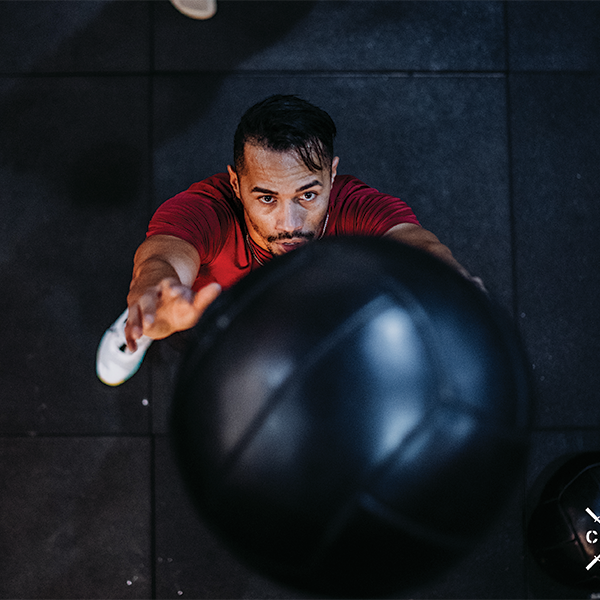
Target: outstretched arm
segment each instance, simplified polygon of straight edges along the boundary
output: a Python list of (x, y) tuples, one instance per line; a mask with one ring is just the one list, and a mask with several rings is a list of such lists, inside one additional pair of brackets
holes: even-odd
[(136, 351), (136, 340), (145, 335), (154, 339), (162, 339), (177, 331), (181, 331), (193, 327), (210, 303), (217, 297), (221, 290), (217, 283), (210, 284), (195, 293), (191, 289), (200, 267), (199, 255), (192, 245), (177, 237), (164, 235), (157, 235), (147, 238), (138, 248), (134, 260), (133, 275), (127, 300), (130, 313), (124, 330), (129, 350)]
[(449, 248), (440, 242), (436, 235), (418, 225), (410, 223), (403, 223), (393, 227), (384, 234), (384, 236), (402, 243), (427, 251), (451, 266), (466, 278), (474, 283), (482, 290), (486, 291), (483, 283), (481, 279), (470, 275), (468, 271), (455, 259)]

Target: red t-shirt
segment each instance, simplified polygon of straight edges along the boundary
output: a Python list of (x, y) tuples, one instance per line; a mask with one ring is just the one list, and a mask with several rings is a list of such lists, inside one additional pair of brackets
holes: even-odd
[[(231, 187), (228, 174), (221, 173), (194, 184), (187, 190), (164, 202), (155, 213), (150, 222), (147, 237), (159, 234), (175, 236), (192, 244), (198, 251), (202, 265), (192, 289), (197, 290), (215, 280), (225, 289), (231, 286), (251, 271), (260, 266), (247, 245), (246, 232), (242, 208)], [(330, 196), (329, 215), (324, 236), (381, 236), (394, 226), (403, 223), (419, 224), (410, 207), (399, 199), (379, 192), (351, 176), (336, 176)], [(254, 253), (263, 263), (273, 257), (270, 253), (254, 244), (250, 239)]]

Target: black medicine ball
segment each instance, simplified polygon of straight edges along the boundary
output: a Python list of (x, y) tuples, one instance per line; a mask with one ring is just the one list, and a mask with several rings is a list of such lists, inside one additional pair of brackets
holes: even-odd
[(184, 477), (203, 517), (239, 557), (263, 574), (285, 584), (311, 593), (350, 597), (377, 596), (423, 582), (473, 546), (508, 496), (525, 454), (528, 394), (525, 360), (511, 327), (478, 289), (451, 269), (426, 253), (379, 238), (339, 238), (317, 241), (269, 263), (238, 283), (215, 302), (194, 330), (195, 339), (183, 364), (175, 392), (173, 433)]
[(582, 454), (572, 458), (562, 465), (550, 479), (541, 494), (539, 502), (532, 514), (529, 522), (527, 534), (528, 543), (532, 553), (541, 567), (557, 581), (570, 586), (585, 589), (600, 591), (600, 452)]

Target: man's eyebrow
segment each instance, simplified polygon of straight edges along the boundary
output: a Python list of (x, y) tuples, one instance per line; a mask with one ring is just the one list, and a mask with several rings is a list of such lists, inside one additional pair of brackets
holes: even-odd
[(270, 195), (277, 195), (277, 192), (272, 191), (265, 188), (260, 188), (262, 187), (254, 186), (256, 187), (252, 188), (251, 193), (256, 193), (254, 192)]
[(313, 187), (318, 186), (323, 187), (323, 185), (320, 181), (316, 180), (313, 180), (313, 181), (309, 183), (302, 186), (296, 190), (296, 193), (300, 192)]
[[(323, 184), (319, 180), (314, 180), (296, 189), (296, 194), (310, 188), (317, 186), (323, 187)], [(251, 189), (251, 193), (260, 193), (269, 195), (274, 196), (278, 195), (278, 193), (274, 191), (264, 188), (256, 186)]]

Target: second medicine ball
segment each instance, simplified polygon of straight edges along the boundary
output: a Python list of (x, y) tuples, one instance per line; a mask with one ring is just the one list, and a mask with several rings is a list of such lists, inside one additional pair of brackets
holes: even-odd
[(220, 296), (194, 330), (195, 339), (183, 363), (174, 397), (173, 432), (182, 472), (202, 516), (241, 559), (263, 574), (299, 590), (334, 596), (359, 597), (381, 595), (424, 582), (472, 547), (497, 513), (511, 489), (525, 453), (529, 391), (524, 356), (509, 324), (478, 289), (450, 268), (426, 253), (380, 238), (340, 238), (317, 241), (269, 263)]
[(582, 454), (571, 458), (558, 469), (549, 480), (541, 493), (539, 501), (531, 516), (528, 526), (527, 538), (532, 554), (540, 565), (552, 578), (566, 585), (589, 590), (600, 591), (600, 452)]

